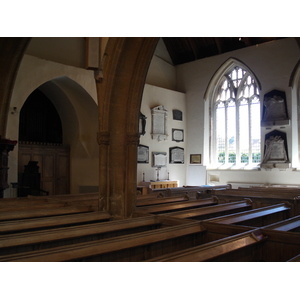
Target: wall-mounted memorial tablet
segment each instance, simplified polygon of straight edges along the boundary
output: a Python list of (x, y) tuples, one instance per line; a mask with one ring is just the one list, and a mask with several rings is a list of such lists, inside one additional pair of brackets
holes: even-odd
[(289, 124), (289, 120), (287, 112), (286, 99), (285, 92), (276, 90), (272, 90), (272, 91), (264, 95), (263, 108), (263, 116), (261, 124), (263, 126), (288, 125)]
[(182, 111), (175, 109), (173, 111), (173, 120), (183, 121), (181, 120), (183, 120)]
[(159, 168), (162, 167), (166, 167), (167, 163), (167, 153), (165, 152), (152, 152), (152, 166), (155, 167)]
[(271, 163), (271, 164), (278, 163), (288, 163), (289, 161), (288, 155), (287, 144), (286, 133), (276, 130), (275, 130), (267, 134), (266, 134), (265, 138), (264, 155), (262, 162), (262, 164), (266, 164)]
[(167, 111), (162, 104), (151, 109), (152, 115), (152, 139), (156, 139), (159, 141), (167, 140), (168, 136), (167, 131)]
[(149, 147), (144, 145), (138, 145), (137, 156), (137, 162), (140, 163), (149, 163)]
[(184, 162), (184, 149), (180, 147), (172, 147), (169, 149), (170, 155), (170, 163), (175, 164), (183, 164)]
[(184, 140), (184, 131), (181, 129), (172, 129), (172, 141), (181, 142), (185, 141)]

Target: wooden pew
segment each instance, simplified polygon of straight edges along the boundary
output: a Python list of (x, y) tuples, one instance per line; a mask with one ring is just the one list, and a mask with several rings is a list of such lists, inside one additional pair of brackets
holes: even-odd
[(161, 227), (161, 223), (159, 219), (152, 216), (148, 217), (107, 222), (100, 224), (77, 225), (66, 228), (59, 228), (26, 232), (13, 234), (9, 234), (0, 236), (0, 255), (19, 252), (24, 250), (28, 251), (32, 251), (36, 249), (42, 249), (54, 247), (58, 245), (64, 245), (104, 238), (106, 236), (116, 236), (133, 232), (138, 232), (141, 230), (149, 230)]
[(153, 198), (137, 199), (136, 202), (136, 207), (139, 207), (153, 205), (161, 204), (179, 202), (186, 201), (190, 200), (189, 199), (188, 195), (183, 197), (169, 197)]
[(175, 203), (159, 204), (140, 207), (136, 207), (135, 211), (136, 213), (153, 214), (160, 214), (174, 211), (179, 210), (184, 210), (192, 208), (201, 207), (212, 205), (216, 205), (217, 203), (215, 199), (209, 198), (211, 199), (196, 200), (182, 201)]
[(214, 190), (223, 190), (230, 189), (232, 185), (228, 184), (227, 185), (211, 186), (192, 186), (180, 187), (161, 189), (156, 189), (152, 191), (153, 194), (158, 193), (162, 194), (166, 197), (176, 196), (178, 197), (186, 195), (191, 199), (196, 199), (201, 196), (202, 197), (206, 197), (204, 198), (210, 197), (211, 192)]
[(276, 223), (274, 223), (263, 228), (268, 229), (280, 231), (287, 231), (300, 232), (300, 216), (296, 216)]
[(278, 204), (255, 209), (245, 212), (236, 213), (206, 220), (207, 221), (216, 223), (221, 224), (236, 224), (248, 226), (259, 227), (265, 226), (277, 222), (290, 218), (290, 207), (287, 203)]
[[(248, 231), (230, 236), (220, 237), (216, 238), (212, 241), (208, 241), (198, 246), (185, 249), (165, 255), (160, 256), (147, 260), (149, 262), (232, 262), (273, 262), (300, 261), (300, 244), (299, 233), (280, 232), (273, 230), (262, 229), (252, 229)], [(224, 225), (214, 224), (215, 228), (214, 229), (208, 227), (207, 232), (213, 231), (219, 233), (229, 225)], [(208, 225), (213, 225), (213, 223), (205, 222), (200, 223), (205, 227)], [(237, 229), (238, 225), (233, 227)], [(225, 230), (229, 231), (232, 229), (227, 229)]]
[(284, 262), (288, 261), (292, 259), (296, 256), (300, 254), (300, 236), (299, 232), (292, 232), (273, 230), (264, 228), (260, 228), (261, 232), (268, 237), (266, 242), (261, 250), (261, 261), (272, 262)]
[(31, 197), (19, 198), (5, 198), (0, 201), (0, 222), (10, 220), (26, 218), (34, 218), (38, 217), (60, 215), (64, 214), (77, 213), (91, 211), (98, 211), (98, 195), (96, 198), (96, 194), (87, 194), (83, 195), (79, 195), (70, 195), (44, 196)]
[[(79, 261), (142, 261), (156, 256), (191, 247), (199, 244), (199, 235), (205, 230), (199, 222), (186, 222), (188, 220), (177, 220), (177, 222), (182, 221), (186, 223), (176, 225), (129, 234), (97, 240), (84, 242), (45, 249), (4, 255), (0, 256), (0, 261), (39, 262)], [(107, 230), (111, 230), (110, 228), (116, 224), (120, 225), (119, 229), (124, 229), (124, 220), (121, 221), (111, 221), (110, 224), (102, 224), (107, 226)], [(147, 222), (159, 217), (150, 216), (146, 218), (131, 219), (129, 222)], [(6, 240), (6, 248), (8, 245), (9, 241)], [(101, 230), (96, 226), (95, 230)], [(159, 222), (163, 222), (161, 217)], [(17, 243), (17, 238), (13, 240)], [(171, 218), (167, 221), (171, 222)], [(172, 220), (173, 224), (176, 221)], [(87, 234), (90, 234), (90, 230)], [(11, 246), (13, 242), (10, 242)]]
[(200, 220), (231, 214), (244, 211), (249, 210), (252, 208), (252, 202), (249, 200), (243, 200), (241, 201), (215, 205), (212, 206), (193, 209), (168, 213), (162, 215), (177, 218)]
[(25, 219), (10, 221), (6, 221), (0, 222), (0, 234), (16, 233), (21, 232), (32, 230), (39, 230), (53, 228), (57, 228), (67, 226), (85, 224), (89, 224), (98, 222), (105, 222), (111, 220), (111, 216), (108, 212), (95, 212), (77, 213), (75, 214), (65, 215), (45, 217), (41, 217), (32, 219)]
[[(172, 254), (165, 255), (148, 260), (146, 261), (165, 262), (196, 262), (219, 261), (248, 261), (249, 257), (249, 252), (253, 252), (257, 246), (268, 238), (262, 234), (260, 230), (256, 230), (248, 232), (229, 237), (209, 243), (202, 245), (179, 251)], [(253, 257), (251, 259), (257, 260), (259, 258), (251, 256)]]
[(12, 207), (25, 206), (35, 205), (62, 203), (70, 205), (90, 205), (98, 209), (98, 201), (99, 197), (98, 193), (88, 193), (86, 194), (75, 194), (63, 195), (41, 196), (33, 196), (14, 198), (4, 198), (0, 199), (0, 209), (7, 209)]
[(219, 203), (224, 202), (222, 203), (233, 201), (242, 200), (240, 199), (250, 198), (253, 203), (253, 208), (258, 208), (271, 205), (280, 203), (285, 202), (289, 203), (291, 206), (291, 216), (295, 216), (300, 214), (300, 197), (296, 196), (292, 192), (292, 194), (285, 192), (275, 192), (271, 193), (267, 191), (252, 191), (249, 187), (249, 190), (242, 190), (235, 189), (220, 191), (216, 190), (212, 191), (212, 196), (217, 196)]
[(10, 211), (0, 212), (0, 222), (3, 221), (15, 220), (24, 219), (37, 218), (49, 216), (53, 216), (64, 215), (81, 213), (94, 211), (94, 209), (90, 206), (81, 205), (79, 206), (68, 206), (52, 208), (37, 209), (31, 210), (24, 210)]

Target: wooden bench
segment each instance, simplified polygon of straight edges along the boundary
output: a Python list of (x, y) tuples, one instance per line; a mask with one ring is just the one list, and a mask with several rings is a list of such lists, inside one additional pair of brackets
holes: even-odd
[(179, 251), (172, 254), (165, 255), (148, 260), (148, 261), (163, 262), (194, 262), (217, 261), (246, 261), (249, 256), (249, 251), (253, 251), (257, 245), (268, 238), (262, 234), (260, 230), (254, 230), (256, 231), (247, 232), (202, 245)]
[(0, 201), (0, 207), (5, 207), (9, 205), (35, 204), (38, 203), (48, 203), (61, 201), (62, 202), (70, 202), (75, 201), (73, 202), (83, 201), (84, 204), (87, 201), (93, 200), (97, 200), (99, 198), (99, 194), (97, 193), (88, 193), (86, 194), (70, 194), (62, 195), (40, 196), (32, 196), (13, 198), (1, 198)]
[[(193, 247), (199, 243), (198, 236), (204, 229), (199, 222), (186, 222), (182, 224), (151, 230), (98, 240), (83, 242), (51, 248), (5, 255), (0, 256), (0, 261), (39, 262), (79, 261), (142, 261), (160, 255), (174, 251), (184, 249), (188, 247)], [(151, 216), (147, 218), (132, 219), (131, 222), (151, 222), (155, 217)], [(110, 226), (118, 226), (116, 224), (120, 224), (120, 229), (124, 228), (124, 222), (111, 221), (109, 225), (105, 224), (111, 232)], [(6, 241), (6, 246), (13, 245), (13, 242)], [(95, 226), (95, 231), (100, 232), (99, 226)], [(13, 241), (17, 243), (17, 238)], [(86, 234), (90, 234), (90, 231)]]
[(206, 197), (210, 197), (211, 192), (214, 190), (225, 190), (231, 188), (231, 185), (227, 184), (229, 185), (209, 186), (194, 186), (178, 187), (174, 188), (156, 189), (152, 191), (153, 194), (158, 193), (162, 194), (166, 197), (176, 196), (178, 197), (187, 195), (191, 199), (197, 199), (197, 197)]
[(220, 217), (209, 219), (205, 221), (214, 222), (220, 224), (236, 224), (257, 227), (261, 227), (290, 218), (289, 212), (290, 214), (290, 207), (287, 203), (282, 203), (278, 204), (250, 210), (251, 211), (237, 213)]
[(25, 219), (10, 221), (6, 221), (0, 222), (0, 234), (14, 233), (32, 230), (37, 230), (53, 228), (57, 228), (67, 226), (83, 224), (88, 224), (92, 223), (109, 221), (111, 219), (111, 215), (108, 212), (92, 212), (80, 213), (65, 215), (45, 217), (41, 217), (32, 219)]
[(94, 194), (75, 195), (71, 195), (43, 196), (32, 197), (18, 198), (5, 198), (0, 201), (0, 222), (10, 220), (26, 218), (34, 218), (38, 217), (59, 215), (64, 214), (77, 213), (91, 211), (98, 211), (98, 198), (97, 194), (93, 193)]
[(261, 261), (272, 262), (285, 262), (290, 260), (296, 256), (300, 254), (300, 232), (281, 231), (264, 228), (260, 228), (261, 232), (268, 237), (266, 242), (261, 250)]
[(174, 211), (179, 210), (184, 210), (192, 208), (201, 207), (212, 205), (216, 205), (217, 203), (214, 199), (210, 198), (212, 199), (195, 200), (183, 201), (175, 203), (160, 204), (148, 206), (138, 207), (136, 207), (135, 211), (136, 213), (155, 214), (160, 214)]
[(23, 219), (38, 218), (48, 216), (52, 216), (65, 215), (79, 213), (90, 212), (95, 210), (90, 206), (80, 205), (82, 206), (68, 206), (53, 208), (49, 208), (29, 210), (22, 210), (12, 211), (0, 212), (0, 222), (3, 221), (14, 220)]
[(190, 199), (186, 196), (184, 197), (171, 197), (153, 198), (137, 199), (136, 204), (137, 207), (141, 207), (144, 206), (161, 204), (178, 202), (187, 201)]
[(253, 208), (258, 208), (271, 205), (280, 203), (285, 202), (289, 203), (291, 206), (291, 217), (295, 216), (300, 214), (300, 197), (295, 197), (295, 195), (287, 193), (269, 193), (265, 191), (263, 192), (258, 191), (254, 192), (243, 190), (237, 190), (232, 189), (232, 190), (217, 191), (217, 190), (213, 191), (212, 197), (215, 196), (218, 198), (219, 203), (224, 202), (222, 203), (233, 201), (242, 200), (240, 199), (250, 198), (253, 203)]
[(193, 209), (186, 210), (182, 211), (174, 212), (163, 214), (166, 216), (177, 218), (191, 219), (198, 220), (202, 220), (206, 219), (225, 215), (240, 212), (247, 210), (250, 210), (252, 207), (252, 202), (249, 200), (241, 200), (243, 201), (234, 202), (223, 204), (214, 205), (212, 206)]
[(299, 227), (300, 229), (300, 216), (296, 216), (276, 223), (274, 223), (263, 228), (268, 229), (280, 231), (293, 231), (300, 232)]

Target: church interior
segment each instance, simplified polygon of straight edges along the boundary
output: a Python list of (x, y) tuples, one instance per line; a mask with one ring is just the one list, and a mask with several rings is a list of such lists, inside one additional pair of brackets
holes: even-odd
[(150, 37), (1, 37), (0, 42), (0, 143), (1, 150), (0, 249), (0, 262), (7, 262), (300, 262), (300, 159), (299, 155), (300, 135), (300, 39), (293, 37), (264, 38), (226, 37), (164, 37), (160, 38)]

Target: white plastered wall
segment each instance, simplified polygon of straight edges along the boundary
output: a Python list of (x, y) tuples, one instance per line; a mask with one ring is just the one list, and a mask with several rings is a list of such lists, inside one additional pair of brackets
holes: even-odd
[[(159, 175), (159, 180), (164, 180), (168, 179), (168, 171), (170, 180), (178, 180), (180, 186), (185, 185), (186, 183), (186, 165), (187, 161), (186, 148), (186, 108), (185, 95), (186, 94), (146, 84), (144, 89), (141, 107), (141, 111), (146, 117), (146, 133), (140, 137), (140, 144), (144, 145), (149, 147), (149, 163), (145, 164), (140, 162), (137, 166), (137, 184), (143, 180), (143, 173), (145, 173), (145, 181), (156, 180), (157, 176), (155, 168), (152, 165), (152, 152), (167, 152), (167, 159), (168, 163), (166, 168), (161, 168)], [(156, 139), (152, 139), (151, 132), (152, 134), (152, 120), (151, 109), (161, 104), (167, 111), (167, 128), (168, 138), (164, 141), (159, 141)], [(169, 152), (170, 147), (179, 147), (184, 148), (185, 159), (183, 164), (170, 164), (169, 161), (170, 157)], [(184, 133), (184, 138), (183, 142), (172, 141), (172, 129), (183, 129)], [(182, 111), (183, 117), (183, 121), (173, 120), (173, 108)]]
[[(210, 126), (209, 109), (209, 103), (204, 101), (204, 96), (209, 83), (220, 66), (230, 58), (234, 58), (239, 60), (251, 69), (261, 84), (261, 100), (263, 100), (263, 95), (274, 89), (285, 91), (286, 95), (288, 114), (290, 118), (295, 117), (293, 113), (292, 100), (294, 96), (289, 85), (289, 81), (293, 70), (299, 59), (299, 47), (293, 37), (276, 41), (258, 45), (212, 57), (181, 65), (177, 67), (178, 90), (182, 91), (186, 93), (187, 108), (187, 148), (189, 153), (202, 153), (204, 164), (209, 167)], [(269, 171), (235, 170), (208, 170), (207, 183), (220, 184), (224, 184), (235, 181), (242, 182), (256, 182), (270, 184), (286, 183), (295, 184), (300, 182), (300, 173), (296, 171), (273, 169)], [(266, 134), (275, 129), (283, 131), (287, 133), (289, 156), (290, 160), (295, 157), (295, 145), (298, 145), (298, 140), (293, 141), (292, 125), (282, 127), (262, 128), (262, 142)], [(211, 175), (214, 181), (210, 181)], [(293, 125), (295, 120), (291, 120)]]

